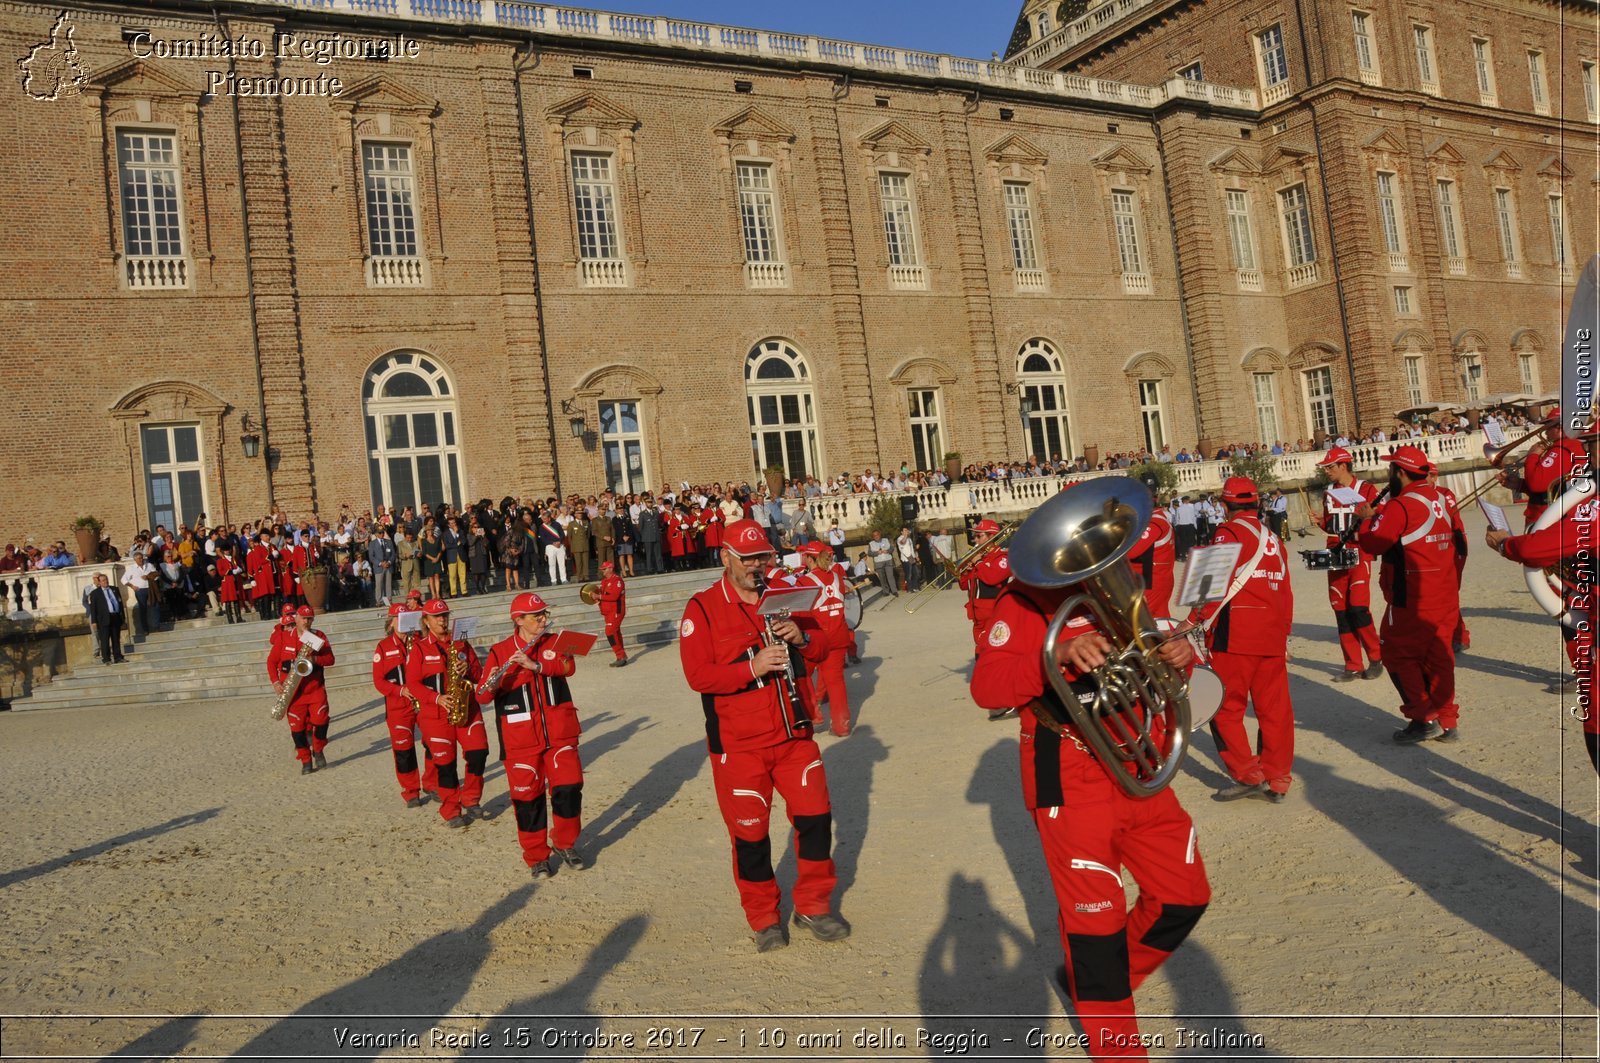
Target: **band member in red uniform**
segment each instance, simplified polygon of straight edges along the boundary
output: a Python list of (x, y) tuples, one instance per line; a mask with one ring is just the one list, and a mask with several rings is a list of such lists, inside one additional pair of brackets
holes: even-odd
[[(1193, 825), (1170, 786), (1149, 798), (1132, 798), (1113, 780), (1073, 726), (1053, 722), (1068, 718), (1044, 672), (1040, 654), (1047, 626), (1059, 605), (1080, 588), (1076, 584), (1047, 590), (1013, 582), (1001, 592), (971, 679), (971, 695), (980, 707), (1030, 706), (1021, 719), (1021, 774), (1023, 797), (1038, 832), (1058, 904), (1058, 921), (1065, 958), (1066, 987), (1087, 1036), (1090, 1059), (1148, 1058), (1139, 1036), (1132, 993), (1185, 939), (1209, 904), (1210, 892)], [(1067, 680), (1080, 681), (1106, 660), (1111, 646), (1086, 614), (1068, 623), (1056, 656)], [(1193, 650), (1186, 638), (1163, 642), (1158, 654), (1180, 670), (1193, 662)], [(1123, 867), (1135, 877), (1141, 893), (1130, 912), (1124, 893)]]
[(687, 561), (689, 524), (684, 507), (680, 505), (674, 507), (662, 522), (667, 540), (669, 557), (669, 569), (678, 570), (690, 567)]
[[(1224, 699), (1210, 726), (1222, 759), (1236, 784), (1218, 791), (1215, 798), (1226, 801), (1255, 796), (1282, 803), (1290, 789), (1294, 741), (1294, 720), (1287, 669), (1287, 643), (1292, 625), (1293, 601), (1286, 550), (1281, 540), (1258, 519), (1259, 495), (1256, 485), (1246, 477), (1232, 477), (1225, 482), (1221, 496), (1228, 519), (1214, 531), (1211, 546), (1234, 541), (1241, 547), (1224, 600), (1192, 610), (1188, 621), (1205, 628), (1212, 667), (1224, 683)], [(1253, 703), (1258, 724), (1258, 740), (1252, 749), (1243, 723), (1247, 702)]]
[[(1375, 679), (1383, 672), (1381, 646), (1371, 613), (1371, 556), (1357, 546), (1353, 524), (1356, 506), (1340, 504), (1325, 493), (1320, 526), (1328, 532), (1327, 549), (1354, 548), (1359, 556), (1359, 563), (1351, 568), (1327, 571), (1329, 601), (1333, 610), (1344, 662), (1343, 670), (1334, 682), (1346, 682), (1359, 678)], [(1353, 473), (1353, 457), (1346, 448), (1335, 446), (1316, 464), (1325, 471), (1333, 487), (1357, 490), (1367, 503), (1375, 502), (1380, 490), (1370, 482), (1358, 479)], [(1335, 530), (1335, 522), (1342, 518), (1352, 524), (1351, 530), (1341, 533)], [(1362, 663), (1363, 649), (1368, 663), (1364, 669)]]
[(249, 578), (251, 601), (263, 621), (269, 619), (273, 602), (278, 590), (276, 568), (278, 553), (271, 545), (269, 533), (263, 532), (258, 535), (257, 542), (251, 546), (246, 558), (246, 570)]
[(844, 673), (845, 664), (854, 644), (853, 635), (844, 618), (845, 594), (849, 585), (842, 568), (834, 563), (832, 549), (825, 543), (813, 542), (800, 549), (807, 563), (807, 569), (792, 580), (795, 587), (819, 587), (822, 592), (805, 625), (813, 638), (822, 644), (827, 654), (816, 664), (813, 688), (820, 686), (824, 698), (828, 701), (831, 732), (838, 737), (847, 737), (851, 730), (851, 715)]
[[(436, 767), (441, 819), (451, 828), (461, 828), (483, 815), (480, 803), (488, 751), (487, 735), (482, 715), (476, 704), (468, 705), (465, 721), (457, 726), (449, 723), (448, 712), (456, 706), (445, 693), (450, 654), (460, 654), (466, 657), (466, 677), (474, 686), (480, 680), (480, 663), (474, 650), (465, 640), (452, 640), (449, 607), (445, 599), (434, 598), (423, 607), (423, 634), (413, 642), (405, 667), (407, 689), (418, 702), (418, 720), (428, 757)], [(458, 776), (456, 750), (459, 744), (465, 767), (465, 779)]]
[(375, 647), (372, 670), (374, 686), (384, 699), (386, 719), (397, 778), (407, 808), (417, 808), (427, 803), (424, 793), (437, 790), (437, 772), (432, 760), (425, 760), (420, 782), (415, 745), (418, 706), (407, 690), (404, 670), (412, 638), (398, 633), (395, 627), (398, 617), (409, 610), (401, 602), (389, 606), (384, 638)]
[[(1458, 591), (1463, 579), (1466, 562), (1466, 535), (1463, 521), (1460, 515), (1458, 497), (1453, 491), (1440, 482), (1438, 466), (1434, 465), (1427, 481), (1437, 489), (1445, 504), (1456, 539), (1456, 568)], [(1452, 637), (1453, 649), (1457, 656), (1470, 647), (1470, 633), (1462, 616)]]
[(601, 565), (602, 578), (599, 583), (597, 602), (604, 621), (604, 633), (615, 657), (612, 667), (626, 666), (629, 662), (625, 651), (621, 634), (621, 625), (626, 613), (626, 589), (624, 580), (615, 574), (613, 562), (606, 562)]
[(229, 624), (244, 622), (242, 611), (242, 604), (245, 593), (244, 588), (245, 572), (234, 548), (230, 547), (218, 552), (215, 567), (218, 599), (223, 608)]
[(1455, 657), (1451, 641), (1460, 621), (1457, 535), (1445, 499), (1426, 480), (1433, 467), (1422, 450), (1406, 444), (1385, 457), (1390, 464), (1390, 497), (1376, 513), (1369, 502), (1357, 509), (1359, 545), (1384, 561), (1379, 583), (1388, 602), (1380, 632), (1384, 664), (1402, 700), (1401, 712), (1410, 722), (1392, 735), (1397, 743), (1410, 744), (1425, 740), (1458, 741), (1459, 707), (1455, 698)]
[(738, 520), (726, 526), (721, 553), (723, 577), (690, 599), (680, 623), (680, 655), (687, 682), (702, 698), (713, 777), (719, 805), (732, 842), (733, 874), (758, 952), (769, 951), (787, 944), (779, 915), (780, 892), (773, 872), (769, 823), (773, 790), (782, 795), (795, 833), (797, 876), (793, 894), (795, 926), (807, 928), (821, 941), (838, 941), (850, 935), (848, 926), (831, 912), (831, 896), (837, 881), (831, 853), (831, 809), (825, 772), (809, 718), (789, 677), (800, 674), (806, 662), (819, 663), (827, 653), (820, 639), (808, 639), (793, 618), (772, 623), (770, 646), (765, 619), (755, 611), (760, 598), (755, 577), (770, 564), (774, 553), (763, 530), (752, 520)]
[[(556, 652), (554, 635), (548, 631), (550, 615), (544, 599), (532, 592), (518, 595), (510, 606), (515, 632), (492, 647), (483, 665), (485, 677), (475, 690), (478, 703), (494, 706), (520, 846), (535, 881), (554, 874), (559, 863), (579, 871), (587, 866), (575, 848), (581, 828), (583, 772), (577, 744), (581, 728), (566, 679), (576, 671), (573, 657)], [(551, 824), (547, 837), (546, 791), (548, 787)]]
[(279, 592), (285, 604), (304, 605), (300, 590), (300, 577), (307, 564), (307, 555), (305, 546), (286, 543), (279, 552)]
[(294, 615), (292, 626), (281, 628), (274, 640), (267, 662), (269, 677), (275, 688), (281, 691), (283, 683), (290, 680), (290, 673), (307, 634), (321, 642), (320, 648), (307, 651), (312, 671), (301, 679), (288, 705), (286, 715), (302, 774), (309, 774), (327, 766), (324, 750), (328, 739), (329, 706), (324, 677), (325, 669), (336, 662), (331, 647), (324, 633), (311, 627), (314, 611), (308, 606), (302, 606)]
[(1170, 617), (1170, 602), (1175, 580), (1175, 549), (1173, 528), (1164, 510), (1157, 505), (1150, 521), (1128, 555), (1128, 560), (1140, 577), (1146, 590), (1146, 598), (1154, 617)]
[[(978, 564), (968, 567), (958, 580), (958, 585), (967, 595), (966, 613), (973, 626), (975, 653), (981, 650), (994, 609), (994, 604), (1002, 590), (1012, 580), (1007, 552), (1003, 547), (986, 554)], [(1000, 527), (994, 520), (985, 518), (973, 527), (976, 539), (974, 550), (980, 548), (1000, 532)], [(992, 710), (987, 717), (992, 722), (1016, 716), (1018, 710), (1014, 707)]]
[(720, 552), (725, 524), (725, 518), (721, 511), (718, 499), (713, 497), (708, 499), (707, 504), (701, 512), (699, 519), (704, 526), (703, 538), (704, 546), (704, 563), (707, 568), (715, 565)]

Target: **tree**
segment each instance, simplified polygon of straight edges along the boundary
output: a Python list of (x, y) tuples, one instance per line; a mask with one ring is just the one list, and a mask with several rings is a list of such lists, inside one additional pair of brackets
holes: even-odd
[(1151, 461), (1129, 467), (1125, 474), (1151, 487), (1148, 477), (1153, 478), (1155, 482), (1152, 492), (1158, 499), (1165, 498), (1176, 492), (1179, 480), (1177, 471), (1170, 462)]
[(1235, 456), (1230, 459), (1231, 475), (1247, 477), (1252, 480), (1260, 491), (1265, 492), (1276, 486), (1278, 482), (1276, 471), (1278, 457), (1264, 450), (1249, 457)]

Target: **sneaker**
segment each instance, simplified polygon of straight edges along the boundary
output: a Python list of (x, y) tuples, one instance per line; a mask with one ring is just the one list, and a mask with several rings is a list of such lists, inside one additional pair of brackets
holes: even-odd
[(832, 914), (806, 915), (795, 913), (792, 921), (796, 927), (809, 929), (818, 940), (828, 942), (843, 940), (850, 935), (850, 928), (841, 920)]
[(1285, 802), (1287, 798), (1287, 793), (1279, 792), (1269, 788), (1264, 790), (1262, 795), (1270, 802), (1276, 804), (1280, 804)]
[(613, 662), (610, 662), (609, 667), (614, 668), (619, 668), (624, 666), (626, 662), (621, 659), (614, 659)]
[(1271, 791), (1265, 781), (1251, 783), (1238, 783), (1215, 792), (1212, 796), (1214, 801), (1229, 802), (1248, 797), (1261, 796)]
[(405, 806), (408, 808), (419, 808), (427, 804), (426, 799), (420, 796), (416, 796), (405, 800)]
[(307, 761), (300, 764), (300, 773), (303, 775), (307, 775), (313, 773), (315, 769), (311, 762)]
[(1371, 662), (1361, 674), (1366, 679), (1375, 679), (1383, 675), (1385, 670), (1381, 660)]
[(764, 953), (785, 947), (788, 943), (784, 936), (781, 924), (774, 924), (755, 933), (754, 938), (756, 948), (759, 953)]
[(1364, 673), (1360, 671), (1342, 671), (1340, 674), (1336, 675), (1332, 681), (1336, 683), (1347, 683), (1362, 677)]
[(318, 771), (327, 767), (327, 761), (324, 753), (320, 751), (312, 753), (313, 763)]
[(1014, 707), (1004, 709), (991, 711), (988, 715), (988, 720), (992, 722), (1016, 717), (1018, 714), (1018, 709)]
[(1437, 723), (1413, 720), (1404, 728), (1393, 732), (1393, 740), (1398, 744), (1413, 744), (1433, 738), (1439, 733), (1440, 729)]
[(553, 877), (553, 873), (547, 860), (539, 860), (530, 867), (531, 878), (536, 882)]
[(487, 816), (481, 805), (474, 805), (473, 806), (463, 807), (461, 815), (470, 820), (486, 820)]
[(470, 823), (470, 819), (464, 815), (459, 815), (443, 821), (445, 826), (455, 829), (466, 828)]
[(846, 663), (849, 665), (857, 665), (861, 664), (861, 657), (852, 655), (846, 657)]
[(587, 865), (575, 848), (561, 849), (552, 849), (552, 860), (559, 859), (564, 866), (573, 870), (584, 870)]
[(1433, 741), (1444, 743), (1458, 743), (1460, 740), (1458, 732), (1458, 728), (1445, 728), (1440, 731)]

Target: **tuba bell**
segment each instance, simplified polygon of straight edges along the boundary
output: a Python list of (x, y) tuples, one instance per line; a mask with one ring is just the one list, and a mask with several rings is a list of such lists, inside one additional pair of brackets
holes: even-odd
[[(1169, 786), (1186, 754), (1191, 727), (1188, 685), (1182, 673), (1157, 658), (1154, 651), (1164, 639), (1145, 599), (1143, 587), (1126, 558), (1152, 517), (1154, 501), (1147, 487), (1128, 477), (1104, 477), (1080, 483), (1052, 497), (1030, 515), (1011, 538), (1010, 566), (1017, 581), (1045, 590), (1077, 584), (1081, 589), (1061, 603), (1049, 623), (1042, 649), (1044, 670), (1057, 699), (1037, 698), (1030, 707), (1048, 729), (1058, 731), (1071, 724), (1115, 782), (1131, 797), (1147, 799)], [(1087, 610), (1113, 648), (1104, 663), (1074, 686), (1065, 677), (1055, 655), (1059, 640), (1071, 617)]]

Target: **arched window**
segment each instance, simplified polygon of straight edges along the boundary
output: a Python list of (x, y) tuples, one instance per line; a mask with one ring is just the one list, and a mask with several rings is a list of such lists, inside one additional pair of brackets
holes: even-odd
[(758, 472), (769, 466), (782, 467), (789, 479), (818, 474), (819, 469), (815, 405), (809, 368), (803, 356), (783, 340), (771, 339), (757, 344), (746, 357), (745, 378), (754, 467)]
[(1075, 453), (1070, 433), (1065, 374), (1060, 358), (1052, 345), (1041, 339), (1033, 339), (1023, 346), (1017, 358), (1017, 380), (1024, 399), (1030, 403), (1030, 412), (1026, 417), (1027, 439), (1030, 454), (1044, 460), (1060, 457), (1071, 459)]
[(457, 408), (453, 388), (446, 372), (436, 361), (419, 351), (398, 351), (383, 357), (370, 369), (363, 383), (364, 419), (373, 507), (388, 504), (397, 509), (446, 501), (459, 508), (463, 494)]

